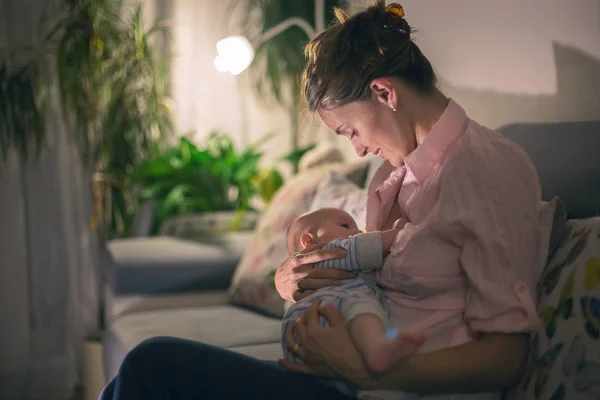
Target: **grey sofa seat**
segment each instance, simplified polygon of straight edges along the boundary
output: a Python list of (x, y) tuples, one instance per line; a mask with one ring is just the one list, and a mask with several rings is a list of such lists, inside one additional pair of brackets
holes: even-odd
[(280, 340), (281, 336), (281, 327), (280, 320), (266, 316), (231, 305), (212, 306), (174, 309), (165, 309), (150, 311), (143, 311), (124, 315), (114, 320), (104, 334), (103, 341), (103, 351), (106, 377), (110, 379), (115, 376), (121, 363), (127, 352), (141, 342), (152, 337), (168, 336), (194, 340), (225, 348), (229, 348), (255, 356), (260, 356), (262, 351), (267, 350), (269, 356), (277, 358), (281, 352)]

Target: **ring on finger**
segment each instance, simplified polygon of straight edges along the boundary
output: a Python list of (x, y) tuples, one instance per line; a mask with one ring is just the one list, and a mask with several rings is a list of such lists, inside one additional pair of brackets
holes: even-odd
[(303, 293), (307, 290), (299, 284), (298, 285), (298, 291), (301, 293)]

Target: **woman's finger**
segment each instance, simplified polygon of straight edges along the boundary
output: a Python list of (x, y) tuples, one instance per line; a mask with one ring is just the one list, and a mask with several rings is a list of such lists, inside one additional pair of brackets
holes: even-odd
[(293, 300), (297, 302), (298, 301), (313, 294), (314, 292), (314, 290), (306, 290), (302, 291), (300, 290), (296, 290), (293, 294)]
[(298, 373), (309, 374), (315, 374), (315, 371), (307, 364), (299, 364), (288, 361), (290, 360), (284, 359), (280, 359), (279, 362), (283, 367), (290, 370)]
[(296, 348), (297, 345), (299, 345), (298, 341), (296, 340), (295, 329), (296, 323), (292, 322), (288, 327), (287, 332), (286, 330), (285, 337), (286, 345), (288, 349), (289, 350), (293, 352)]
[(312, 268), (312, 266), (307, 276), (308, 278), (321, 279), (342, 280), (351, 279), (356, 277), (355, 273), (336, 269), (328, 268)]
[(303, 319), (307, 328), (310, 329), (315, 327), (320, 326), (319, 315), (319, 308), (321, 304), (321, 300), (317, 298), (311, 305), (303, 314)]
[(294, 323), (294, 328), (296, 339), (297, 337), (296, 342), (301, 346), (306, 343), (307, 343), (306, 320), (306, 311), (304, 311), (297, 319), (295, 325)]
[(335, 306), (330, 304), (324, 306), (317, 309), (318, 314), (328, 320), (331, 327), (335, 328), (340, 327), (345, 327), (345, 321), (343, 316), (339, 309)]
[(305, 290), (312, 290), (319, 289), (330, 286), (338, 286), (341, 284), (341, 280), (333, 279), (314, 279), (309, 277), (301, 279), (298, 283), (299, 287)]
[(286, 333), (286, 346), (290, 352), (294, 354), (304, 360), (305, 355), (303, 346), (297, 338), (297, 323), (291, 323)]
[(299, 264), (312, 264), (321, 261), (338, 258), (343, 258), (346, 254), (346, 250), (342, 248), (328, 248), (326, 249), (321, 249), (317, 250), (307, 253), (301, 254), (297, 254), (295, 258)]

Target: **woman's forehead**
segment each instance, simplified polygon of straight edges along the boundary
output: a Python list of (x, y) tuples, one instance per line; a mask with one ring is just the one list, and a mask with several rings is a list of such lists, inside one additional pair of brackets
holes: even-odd
[(334, 131), (340, 126), (349, 125), (353, 125), (356, 121), (363, 117), (368, 110), (362, 105), (357, 102), (346, 104), (338, 107), (327, 109), (319, 109), (317, 112), (323, 122)]

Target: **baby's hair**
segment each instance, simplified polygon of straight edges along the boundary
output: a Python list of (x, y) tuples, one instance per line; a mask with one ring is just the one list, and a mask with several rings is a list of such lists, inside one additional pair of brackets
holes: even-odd
[(376, 0), (370, 7), (352, 16), (348, 16), (342, 9), (335, 9), (335, 22), (310, 42), (305, 49), (307, 63), (302, 76), (302, 91), (310, 111), (315, 111), (322, 108), (332, 108), (356, 101), (366, 101), (371, 98), (370, 85), (374, 79), (382, 77), (396, 77), (414, 90), (424, 93), (431, 93), (436, 86), (436, 78), (431, 64), (411, 38), (412, 29), (404, 17), (402, 7), (396, 3), (385, 7), (385, 0)]

